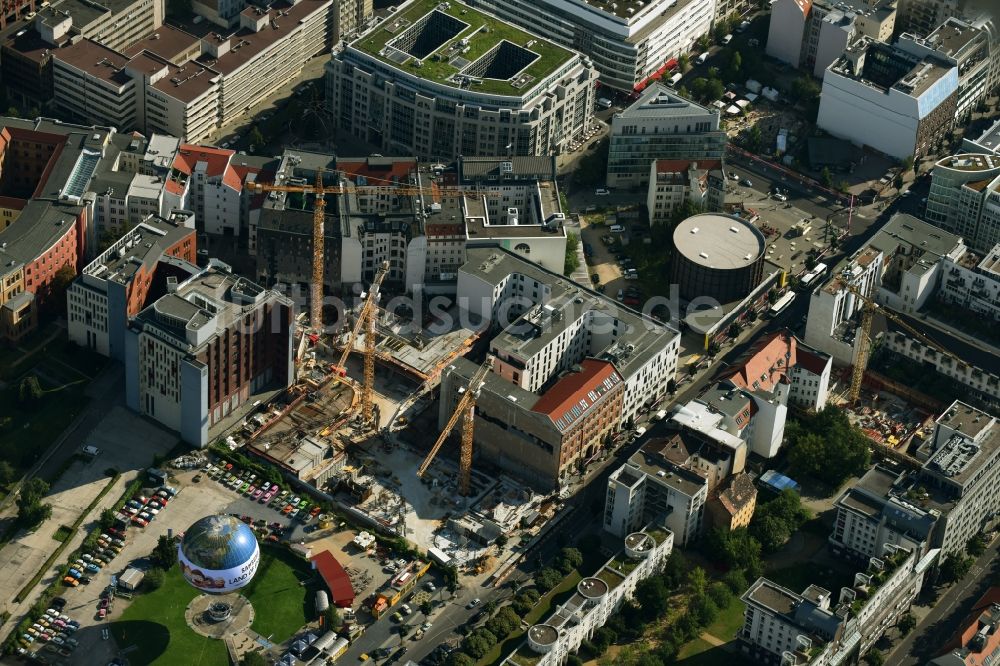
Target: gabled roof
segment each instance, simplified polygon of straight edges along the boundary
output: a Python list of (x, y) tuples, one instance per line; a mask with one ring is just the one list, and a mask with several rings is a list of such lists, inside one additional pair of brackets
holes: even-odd
[(174, 169), (189, 176), (196, 171), (199, 164), (204, 163), (206, 167), (205, 173), (207, 177), (222, 177), (223, 182), (228, 186), (238, 191), (242, 190), (242, 181), (231, 161), (236, 151), (225, 149), (188, 144), (181, 144), (173, 164)]
[(757, 490), (752, 480), (748, 474), (744, 473), (740, 473), (732, 477), (728, 487), (719, 494), (718, 498), (719, 502), (730, 515), (734, 515), (756, 500)]
[(531, 411), (547, 415), (561, 432), (568, 430), (592, 408), (604, 394), (614, 389), (624, 382), (611, 362), (588, 358), (580, 364), (581, 370), (567, 375), (555, 383), (535, 404)]
[[(723, 377), (730, 380), (735, 385), (747, 390), (756, 390), (771, 391), (786, 375), (787, 369), (797, 364), (797, 339), (784, 331), (778, 331), (753, 346)], [(756, 381), (757, 387), (753, 386)]]

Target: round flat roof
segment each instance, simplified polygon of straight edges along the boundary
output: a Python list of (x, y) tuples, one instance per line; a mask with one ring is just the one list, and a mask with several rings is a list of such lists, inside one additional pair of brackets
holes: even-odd
[(688, 217), (677, 226), (673, 235), (674, 246), (685, 258), (694, 263), (705, 267), (724, 270), (744, 268), (755, 263), (764, 252), (766, 244), (764, 236), (751, 224), (737, 217), (715, 213), (705, 213)]

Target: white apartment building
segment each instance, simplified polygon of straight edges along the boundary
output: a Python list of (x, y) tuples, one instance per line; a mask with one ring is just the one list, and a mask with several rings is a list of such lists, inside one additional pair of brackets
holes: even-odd
[(472, 5), (486, 9), (507, 21), (545, 37), (557, 43), (589, 55), (600, 74), (601, 84), (624, 91), (641, 90), (642, 84), (655, 73), (663, 71), (666, 65), (676, 63), (680, 55), (691, 51), (699, 37), (710, 33), (715, 13), (716, 0), (651, 0), (640, 2), (636, 0), (537, 0), (473, 0)]
[(827, 405), (829, 394), (829, 386), (833, 360), (831, 356), (820, 351), (808, 349), (805, 345), (800, 344), (797, 348), (797, 356), (796, 363), (790, 368), (789, 375), (791, 382), (788, 400), (790, 404), (814, 411), (820, 411)]
[(854, 585), (840, 589), (834, 604), (834, 593), (814, 584), (798, 594), (765, 578), (758, 579), (741, 597), (745, 604), (744, 623), (737, 634), (741, 652), (759, 663), (774, 666), (781, 664), (808, 664), (812, 666), (845, 666), (864, 653), (905, 613), (922, 588), (925, 573), (937, 557), (937, 550), (922, 556), (914, 551), (888, 546), (884, 553), (870, 559), (865, 570), (856, 574)]
[(851, 46), (828, 68), (824, 77), (817, 126), (833, 135), (861, 146), (867, 146), (898, 159), (925, 154), (944, 138), (954, 125), (959, 96), (959, 74), (956, 66), (935, 56), (917, 56), (899, 48), (864, 38)]
[(927, 199), (926, 219), (945, 230), (962, 237), (973, 250), (982, 253), (990, 251), (1000, 240), (1000, 156), (988, 153), (978, 154), (963, 154), (942, 158), (931, 171), (931, 184)]
[(624, 601), (632, 598), (639, 582), (661, 571), (673, 549), (673, 534), (658, 528), (648, 528), (625, 536), (623, 550), (605, 564), (594, 576), (585, 578), (578, 583), (576, 593), (541, 623), (528, 628), (526, 642), (504, 660), (504, 666), (560, 666), (565, 663), (569, 655), (576, 652), (584, 641), (592, 638), (596, 629), (603, 626)]
[(121, 2), (108, 0), (102, 3), (79, 0), (68, 0), (39, 7), (33, 18), (33, 27), (47, 44), (58, 46), (74, 34), (98, 42), (113, 50), (123, 49), (144, 38), (162, 25), (165, 13), (165, 0), (137, 0)]
[(193, 215), (177, 211), (167, 219), (151, 216), (129, 230), (117, 241), (86, 266), (67, 290), (67, 327), (69, 339), (79, 346), (120, 361), (124, 361), (124, 340), (129, 319), (137, 314), (162, 287), (167, 275), (183, 278), (198, 272), (194, 264), (196, 247)]
[[(582, 138), (591, 124), (597, 74), (589, 57), (546, 40), (530, 29), (524, 31), (505, 25), (501, 19), (455, 1), (446, 4), (428, 0), (409, 0), (392, 15), (355, 40), (335, 49), (326, 70), (327, 100), (336, 128), (394, 154), (414, 155), (422, 159), (453, 159), (458, 156), (545, 155), (562, 153)], [(480, 54), (472, 63), (459, 56), (470, 51)], [(495, 36), (501, 29), (509, 37), (501, 40)]]
[(934, 529), (941, 512), (932, 508), (926, 510), (919, 505), (922, 497), (919, 493), (911, 493), (909, 498), (901, 480), (905, 475), (881, 466), (877, 466), (867, 472), (856, 485), (846, 490), (835, 503), (837, 512), (834, 529), (829, 538), (830, 547), (835, 553), (864, 562), (884, 552), (887, 544), (915, 551), (922, 557), (932, 545)]
[(803, 0), (777, 0), (772, 4), (766, 54), (796, 68), (800, 68), (822, 79), (828, 66), (840, 57), (849, 45), (866, 36), (877, 41), (889, 42), (893, 33), (896, 19), (896, 0), (853, 0), (846, 2), (830, 2)]
[(667, 381), (676, 375), (680, 333), (670, 327), (622, 306), (610, 299), (580, 286), (559, 274), (546, 270), (515, 254), (499, 248), (467, 249), (467, 263), (459, 270), (456, 301), (462, 310), (484, 321), (490, 321), (502, 330), (490, 343), (491, 352), (496, 359), (492, 370), (511, 383), (531, 392), (536, 391), (549, 380), (589, 356), (611, 361), (626, 383), (620, 423), (632, 423), (643, 407), (651, 405), (667, 394)]
[(228, 425), (232, 425), (272, 393), (287, 388), (294, 380), (292, 303), (284, 297), (229, 272), (226, 266), (213, 261), (207, 269), (184, 281), (168, 276), (167, 293), (133, 317), (126, 332), (124, 349), (127, 406), (179, 433), (184, 442), (203, 448)]
[(943, 258), (941, 284), (936, 296), (940, 301), (961, 307), (976, 316), (987, 320), (1000, 321), (1000, 244), (998, 244), (982, 259), (970, 252), (955, 260), (950, 257)]
[(646, 203), (651, 225), (668, 223), (674, 212), (686, 202), (702, 207), (707, 212), (722, 212), (725, 193), (725, 176), (722, 160), (671, 160), (659, 159), (651, 162)]
[(689, 160), (721, 165), (725, 154), (726, 134), (720, 127), (720, 110), (701, 105), (680, 96), (665, 86), (657, 83), (646, 88), (638, 99), (625, 109), (614, 114), (611, 120), (610, 143), (607, 167), (607, 184), (611, 187), (637, 187), (648, 184), (653, 162), (659, 160)]
[(898, 47), (919, 57), (933, 56), (958, 68), (959, 73), (956, 118), (959, 122), (968, 122), (975, 107), (993, 93), (1000, 81), (1000, 42), (991, 18), (985, 16), (977, 21), (968, 21), (955, 17), (950, 17), (925, 37), (905, 32), (896, 43)]
[(241, 232), (241, 197), (243, 193), (243, 180), (233, 162), (235, 151), (189, 144), (181, 144), (178, 149), (169, 175), (165, 184), (165, 198), (170, 206), (194, 211), (200, 228), (210, 234), (240, 236)]
[(65, 115), (111, 126), (172, 135), (193, 143), (204, 139), (214, 130), (236, 120), (300, 73), (305, 62), (330, 47), (333, 0), (303, 0), (267, 9), (248, 7), (240, 12), (235, 32), (214, 32), (200, 37), (173, 29), (163, 43), (151, 38), (135, 45), (136, 39), (116, 47), (94, 39), (52, 41), (54, 103)]
[(637, 525), (653, 525), (670, 530), (675, 536), (678, 546), (683, 547), (693, 544), (700, 535), (709, 491), (708, 478), (688, 463), (689, 456), (682, 443), (665, 440), (651, 440), (609, 477), (604, 514), (604, 529), (621, 538), (637, 530)]

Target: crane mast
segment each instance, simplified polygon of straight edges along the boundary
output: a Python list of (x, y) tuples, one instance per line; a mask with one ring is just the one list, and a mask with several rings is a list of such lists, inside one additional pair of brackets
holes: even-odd
[(953, 353), (947, 350), (911, 326), (886, 308), (881, 307), (871, 298), (862, 294), (854, 285), (847, 285), (847, 290), (863, 302), (862, 316), (857, 339), (858, 346), (855, 362), (852, 369), (852, 378), (849, 395), (850, 404), (856, 404), (860, 397), (864, 374), (870, 359), (871, 345), (871, 330), (875, 311), (879, 310), (882, 314), (922, 342), (944, 355), (953, 359), (964, 366), (965, 362)]
[(485, 362), (479, 367), (470, 380), (467, 388), (459, 400), (452, 415), (417, 471), (417, 477), (423, 477), (457, 422), (459, 418), (463, 418), (461, 437), (460, 464), (458, 485), (460, 494), (467, 497), (471, 490), (471, 472), (473, 448), (474, 422), (474, 414), (476, 399), (493, 365), (493, 356), (488, 356)]

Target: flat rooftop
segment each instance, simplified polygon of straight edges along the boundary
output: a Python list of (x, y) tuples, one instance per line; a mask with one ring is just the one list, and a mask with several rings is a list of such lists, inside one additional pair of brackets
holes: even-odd
[(351, 43), (350, 47), (402, 71), (437, 84), (467, 89), (472, 92), (522, 96), (577, 55), (541, 37), (507, 24), (496, 17), (453, 0), (445, 4), (437, 0), (410, 0), (375, 27)]
[(744, 598), (779, 614), (790, 615), (802, 598), (790, 590), (765, 579), (760, 579), (744, 594)]
[(944, 23), (939, 26), (926, 37), (925, 41), (935, 49), (950, 56), (956, 56), (971, 43), (975, 41), (981, 34), (981, 30), (950, 16)]
[(977, 439), (983, 431), (991, 427), (995, 418), (986, 412), (960, 401), (956, 400), (947, 409), (935, 422), (941, 425), (953, 429), (972, 439)]
[(753, 225), (738, 217), (714, 213), (704, 213), (689, 217), (678, 224), (673, 233), (673, 243), (675, 248), (688, 260), (701, 266), (723, 270), (744, 268), (755, 263), (766, 250), (766, 239)]
[(646, 444), (628, 459), (630, 465), (644, 473), (649, 477), (689, 496), (695, 495), (708, 483), (707, 479), (694, 469), (671, 461), (657, 448), (662, 443), (654, 441)]
[[(910, 215), (896, 213), (868, 243), (867, 247), (881, 251), (886, 257), (890, 257), (902, 247), (908, 254), (913, 249), (919, 249), (926, 253), (940, 257), (953, 252), (960, 242), (961, 238)], [(927, 257), (927, 261), (933, 264), (934, 258)]]
[(190, 56), (190, 52), (195, 50), (194, 56), (200, 54), (200, 41), (198, 37), (170, 24), (164, 24), (150, 35), (125, 49), (124, 53), (129, 56), (135, 56), (146, 49), (180, 66), (185, 58), (177, 59), (183, 54)]
[(992, 151), (1000, 151), (1000, 118), (996, 122), (982, 132), (973, 142), (985, 149)]
[(137, 225), (123, 237), (125, 243), (120, 250), (99, 257), (84, 269), (85, 273), (104, 280), (118, 282), (123, 284), (129, 282), (139, 269), (144, 266), (148, 269), (157, 262), (165, 250), (187, 236), (194, 236), (194, 229), (181, 226), (159, 217), (150, 217)]
[(988, 171), (1000, 168), (1000, 156), (989, 154), (961, 154), (946, 157), (940, 160), (936, 166), (940, 166), (948, 169), (967, 172), (973, 172)]

